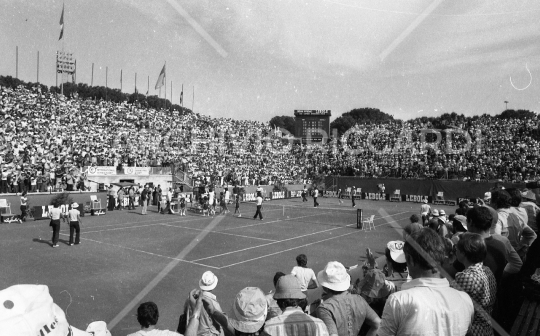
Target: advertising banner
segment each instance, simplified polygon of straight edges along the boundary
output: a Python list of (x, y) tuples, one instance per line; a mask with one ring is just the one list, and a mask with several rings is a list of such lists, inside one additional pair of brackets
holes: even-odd
[(88, 172), (87, 175), (90, 176), (103, 176), (116, 175), (116, 167), (114, 166), (93, 166), (88, 168)]
[(129, 175), (150, 175), (150, 167), (124, 167), (124, 174)]

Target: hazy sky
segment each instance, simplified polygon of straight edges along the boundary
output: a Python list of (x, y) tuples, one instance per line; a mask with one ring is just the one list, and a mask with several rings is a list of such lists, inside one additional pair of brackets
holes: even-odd
[(47, 85), (55, 84), (54, 69), (55, 51), (64, 49), (74, 53), (78, 65), (77, 82), (91, 83), (91, 63), (95, 64), (94, 85), (105, 85), (105, 66), (109, 68), (108, 87), (120, 88), (120, 70), (123, 69), (123, 92), (133, 92), (135, 72), (139, 91), (145, 93), (150, 75), (150, 94), (158, 94), (153, 88), (163, 64), (167, 62), (167, 98), (173, 81), (173, 102), (178, 103), (181, 85), (184, 84), (184, 105), (191, 108), (193, 86), (195, 86), (195, 111), (206, 115), (268, 121), (274, 115), (293, 115), (294, 109), (331, 109), (334, 118), (354, 108), (376, 107), (403, 120), (423, 115), (433, 116), (452, 111), (468, 115), (501, 112), (507, 99), (509, 108), (540, 110), (540, 2), (531, 0), (385, 0), (315, 0), (311, 1), (247, 0), (65, 0), (65, 43), (58, 41), (62, 1), (46, 0), (0, 0), (0, 75), (15, 75), (15, 48), (19, 45), (19, 79), (36, 82), (37, 52), (40, 52), (40, 81)]

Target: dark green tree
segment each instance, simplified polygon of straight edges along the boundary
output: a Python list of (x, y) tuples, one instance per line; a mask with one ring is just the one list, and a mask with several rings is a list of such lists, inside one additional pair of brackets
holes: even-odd
[(287, 116), (274, 116), (270, 121), (270, 126), (273, 127), (277, 127), (285, 129), (291, 133), (291, 134), (295, 135), (295, 120), (293, 117)]

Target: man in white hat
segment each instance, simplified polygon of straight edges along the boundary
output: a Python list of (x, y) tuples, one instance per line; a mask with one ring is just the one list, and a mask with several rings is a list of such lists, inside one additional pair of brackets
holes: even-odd
[(423, 224), (425, 227), (427, 220), (428, 216), (431, 210), (431, 208), (428, 204), (428, 200), (427, 199), (425, 199), (424, 198), (423, 203), (421, 206), (422, 226)]
[(0, 308), (0, 336), (34, 336), (38, 335), (55, 336), (111, 336), (104, 321), (94, 322), (90, 323), (85, 332), (69, 325), (64, 312), (58, 305), (54, 303), (46, 285), (15, 285), (0, 291), (0, 302), (4, 302), (1, 310)]
[(233, 336), (237, 335), (248, 336), (270, 336), (263, 331), (267, 313), (267, 302), (264, 293), (259, 288), (253, 287), (246, 287), (237, 294), (232, 309), (232, 314), (229, 316), (225, 315), (219, 310), (215, 308), (212, 301), (208, 300), (206, 296), (202, 296), (202, 301), (206, 312), (216, 321), (222, 326), (225, 336)]
[[(73, 244), (79, 245), (80, 243), (80, 224), (82, 224), (82, 222), (80, 216), (80, 212), (78, 209), (79, 205), (75, 202), (71, 205), (71, 209), (68, 211), (67, 218), (69, 222), (70, 230), (69, 246), (73, 246)], [(75, 234), (75, 243), (74, 240), (74, 232)]]
[(464, 292), (451, 288), (447, 279), (441, 276), (441, 265), (446, 255), (443, 239), (432, 230), (425, 228), (408, 236), (403, 249), (410, 276), (414, 279), (402, 285), (401, 291), (391, 294), (384, 308), (379, 336), (408, 335), (412, 334), (421, 336), (444, 335), (451, 335), (462, 336), (466, 335), (474, 314), (474, 308), (471, 298)]
[(264, 331), (270, 335), (305, 336), (324, 336), (329, 335), (327, 328), (323, 321), (318, 318), (305, 314), (301, 307), (307, 296), (302, 292), (300, 284), (297, 278), (293, 274), (281, 276), (278, 281), (276, 287), (276, 291), (273, 296), (282, 311), (282, 314), (266, 321)]
[(376, 313), (361, 296), (352, 294), (348, 292), (350, 285), (350, 277), (343, 265), (336, 261), (328, 263), (324, 269), (317, 274), (318, 281), (323, 289), (323, 301), (316, 311), (316, 316), (323, 320), (328, 329), (330, 336), (347, 335), (357, 335), (365, 321), (370, 327), (367, 335), (376, 335), (381, 321), (379, 317)]
[[(198, 295), (202, 295), (207, 301), (212, 302), (214, 309), (222, 311), (221, 307), (217, 300), (217, 298), (212, 292), (216, 287), (218, 283), (218, 278), (210, 271), (205, 271), (199, 281), (199, 289), (193, 289), (189, 294), (189, 296), (185, 304), (184, 310), (188, 322), (196, 308)], [(200, 315), (199, 321), (198, 334), (200, 336), (205, 336), (220, 335), (221, 332), (221, 328), (219, 324), (211, 318), (207, 312), (203, 310)]]

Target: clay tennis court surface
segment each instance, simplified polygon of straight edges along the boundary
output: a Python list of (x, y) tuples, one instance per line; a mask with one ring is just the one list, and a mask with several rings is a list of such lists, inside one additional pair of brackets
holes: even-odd
[[(364, 260), (365, 249), (369, 247), (378, 255), (382, 254), (387, 241), (401, 239), (401, 230), (412, 213), (419, 213), (420, 205), (415, 203), (394, 203), (382, 201), (357, 201), (357, 207), (363, 210), (364, 217), (374, 215), (375, 230), (363, 231), (356, 228), (356, 212), (348, 199), (342, 204), (335, 198), (319, 198), (320, 207), (314, 210), (312, 198), (304, 204), (300, 199), (268, 201), (263, 208), (264, 221), (251, 219), (256, 209), (253, 204), (245, 203), (241, 204), (242, 218), (233, 216), (234, 206), (230, 206), (231, 213), (224, 216), (206, 217), (188, 211), (186, 216), (157, 214), (157, 207), (149, 207), (147, 216), (139, 215), (140, 210), (108, 212), (105, 216), (87, 216), (83, 218), (81, 245), (68, 246), (69, 226), (62, 223), (59, 248), (50, 247), (51, 231), (47, 220), (33, 221), (0, 225), (1, 242), (0, 249), (1, 260), (0, 289), (16, 284), (47, 284), (53, 298), (67, 314), (69, 323), (83, 330), (91, 321), (102, 320), (111, 323), (113, 335), (126, 335), (139, 329), (134, 313), (138, 302), (155, 301), (160, 310), (159, 328), (175, 330), (185, 300), (189, 291), (197, 287), (201, 274), (210, 269), (220, 280), (214, 292), (225, 312), (229, 312), (235, 293), (247, 286), (256, 286), (267, 292), (273, 288), (272, 279), (275, 272), (280, 271), (287, 273), (296, 265), (295, 258), (300, 252), (308, 256), (308, 266), (318, 272), (330, 261), (338, 260), (348, 267)], [(314, 289), (310, 294), (310, 300), (316, 299), (321, 293)], [(451, 207), (441, 207), (449, 213), (454, 213)], [(132, 303), (134, 309), (126, 310)]]

